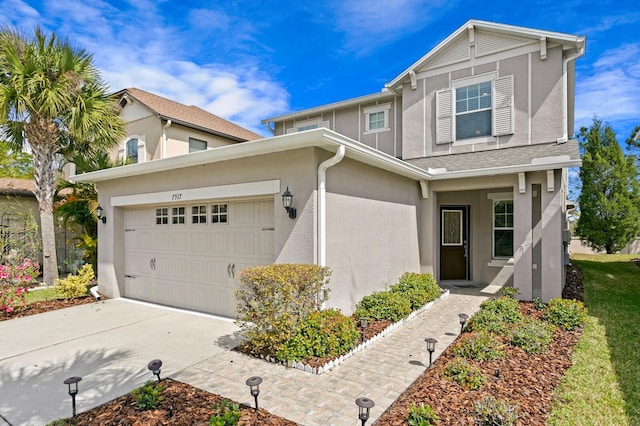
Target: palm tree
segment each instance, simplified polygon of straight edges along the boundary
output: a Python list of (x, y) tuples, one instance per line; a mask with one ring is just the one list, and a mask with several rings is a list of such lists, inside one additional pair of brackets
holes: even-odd
[(116, 101), (107, 95), (107, 87), (93, 63), (92, 55), (81, 49), (71, 46), (67, 39), (62, 41), (53, 34), (48, 36), (39, 28), (35, 28), (33, 36), (29, 36), (9, 27), (2, 27), (0, 31), (0, 128), (9, 142), (18, 150), (27, 144), (32, 152), (34, 164), (35, 195), (39, 205), (41, 223), (44, 281), (51, 285), (58, 276), (53, 213), (54, 189), (54, 174), (57, 164), (73, 153), (100, 145), (106, 148), (114, 145), (124, 134), (124, 126), (118, 115)]

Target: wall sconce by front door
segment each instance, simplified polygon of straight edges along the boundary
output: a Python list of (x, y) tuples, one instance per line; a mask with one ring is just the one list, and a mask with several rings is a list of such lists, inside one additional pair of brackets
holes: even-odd
[(293, 196), (289, 190), (288, 189), (288, 185), (286, 189), (283, 193), (282, 198), (283, 205), (288, 214), (290, 219), (295, 219), (297, 215), (297, 211), (295, 207), (292, 206), (293, 202)]
[(96, 209), (97, 218), (102, 221), (103, 224), (106, 224), (107, 220), (106, 216), (104, 216), (104, 210), (99, 204), (98, 207)]

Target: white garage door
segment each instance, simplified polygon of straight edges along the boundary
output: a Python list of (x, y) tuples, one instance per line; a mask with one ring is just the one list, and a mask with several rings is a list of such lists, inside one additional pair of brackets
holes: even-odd
[(227, 202), (196, 202), (183, 205), (159, 206), (140, 208), (130, 208), (125, 211), (125, 279), (124, 296), (131, 298), (226, 316), (235, 317), (235, 280), (246, 266), (269, 264), (274, 262), (274, 208), (273, 199)]

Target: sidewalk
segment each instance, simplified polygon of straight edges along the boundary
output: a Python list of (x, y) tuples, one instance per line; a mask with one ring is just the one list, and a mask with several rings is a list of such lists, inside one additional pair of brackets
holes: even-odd
[[(356, 398), (366, 396), (375, 402), (368, 424), (372, 424), (387, 408), (425, 369), (429, 362), (429, 356), (424, 339), (431, 336), (438, 340), (433, 357), (434, 361), (458, 335), (460, 330), (458, 314), (462, 312), (470, 315), (476, 312), (481, 302), (492, 296), (475, 287), (457, 288), (452, 285), (450, 295), (359, 353), (346, 360), (332, 371), (320, 375), (316, 375), (275, 365), (230, 351), (225, 351), (185, 369), (171, 377), (236, 401), (253, 405), (253, 399), (245, 382), (247, 378), (257, 375), (264, 379), (260, 387), (259, 406), (273, 413), (306, 426), (351, 425), (360, 425), (357, 415)], [(233, 347), (238, 336), (228, 335), (221, 338), (220, 345)]]

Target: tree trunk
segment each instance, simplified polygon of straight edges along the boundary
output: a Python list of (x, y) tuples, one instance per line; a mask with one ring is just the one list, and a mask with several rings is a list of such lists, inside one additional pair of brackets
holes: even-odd
[(34, 165), (35, 195), (38, 202), (40, 212), (43, 260), (43, 281), (48, 285), (54, 285), (58, 275), (58, 268), (55, 235), (55, 228), (53, 216), (54, 186), (54, 170), (53, 166), (54, 156), (57, 151), (57, 124), (34, 116), (29, 124), (24, 128), (32, 151)]

